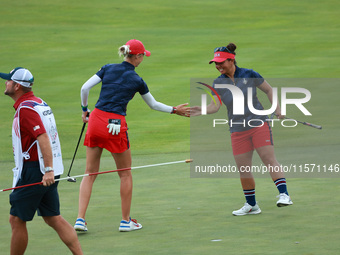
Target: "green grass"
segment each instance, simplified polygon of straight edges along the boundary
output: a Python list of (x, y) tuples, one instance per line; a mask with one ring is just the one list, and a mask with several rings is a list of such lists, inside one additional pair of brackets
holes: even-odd
[[(339, 229), (337, 216), (340, 212), (339, 206), (340, 200), (338, 196), (329, 197), (339, 186), (338, 179), (288, 179), (289, 189), (294, 201), (294, 205), (286, 208), (276, 208), (276, 190), (271, 180), (263, 178), (257, 179), (257, 196), (263, 213), (257, 216), (237, 217), (231, 215), (231, 211), (240, 207), (243, 197), (238, 179), (205, 179), (189, 178), (189, 168), (186, 164), (173, 166), (167, 166), (134, 171), (134, 193), (132, 213), (144, 226), (143, 230), (130, 233), (118, 233), (120, 217), (119, 183), (117, 174), (98, 176), (87, 216), (89, 232), (78, 236), (86, 254), (132, 254), (138, 249), (138, 254), (293, 254), (337, 254)], [(27, 254), (46, 254), (53, 248), (53, 254), (67, 253), (67, 249), (58, 239), (56, 234), (37, 217), (28, 226), (30, 238)], [(61, 182), (59, 188), (62, 207), (62, 215), (70, 222), (75, 221), (80, 178), (77, 183)], [(134, 156), (134, 166), (158, 162), (177, 160), (188, 156), (188, 154), (175, 154)], [(0, 224), (2, 239), (0, 246), (3, 251), (9, 249), (9, 239), (10, 227), (7, 220), (8, 205), (4, 202), (1, 209), (3, 216)], [(104, 170), (110, 170), (111, 159), (103, 158)], [(75, 164), (76, 168), (85, 166), (79, 159)], [(219, 238), (221, 242), (211, 242)]]
[[(338, 102), (339, 84), (339, 2), (334, 0), (318, 1), (271, 1), (267, 0), (251, 1), (191, 1), (115, 1), (109, 0), (72, 2), (63, 0), (57, 1), (2, 1), (0, 20), (0, 49), (1, 55), (0, 72), (8, 72), (18, 65), (29, 68), (35, 77), (34, 92), (48, 102), (54, 111), (61, 140), (65, 168), (67, 172), (81, 129), (80, 86), (104, 64), (119, 62), (117, 48), (132, 38), (140, 39), (152, 54), (137, 69), (138, 74), (144, 79), (157, 100), (170, 105), (190, 102), (190, 78), (215, 78), (218, 74), (213, 66), (207, 64), (212, 57), (212, 49), (232, 41), (237, 44), (237, 59), (239, 66), (254, 69), (270, 81), (272, 87), (297, 86), (302, 78), (312, 78), (313, 83), (300, 85), (312, 91), (312, 99), (306, 106), (314, 115), (306, 121), (323, 125), (323, 131), (301, 126), (291, 129), (277, 127), (273, 130), (277, 157), (282, 164), (303, 164), (308, 163), (333, 164), (339, 163), (340, 140), (339, 135), (340, 120), (336, 117), (340, 107)], [(144, 226), (143, 230), (132, 233), (119, 233), (117, 229), (120, 219), (119, 180), (115, 173), (98, 177), (88, 213), (89, 233), (79, 236), (85, 254), (309, 254), (337, 254), (340, 247), (338, 243), (340, 197), (336, 195), (339, 188), (339, 178), (289, 178), (287, 186), (295, 204), (288, 208), (276, 208), (275, 204), (277, 191), (269, 178), (257, 178), (257, 198), (264, 213), (254, 217), (232, 217), (231, 211), (240, 207), (244, 201), (238, 178), (190, 178), (189, 166), (184, 164), (135, 171), (132, 213)], [(129, 104), (127, 117), (134, 166), (184, 159), (190, 156), (190, 119), (152, 111), (137, 94)], [(3, 96), (0, 102), (1, 111), (0, 134), (0, 189), (11, 186), (13, 162), (11, 139), (11, 125), (14, 112), (12, 98)], [(27, 254), (60, 254), (68, 252), (55, 233), (37, 217), (28, 225), (30, 237)], [(59, 187), (62, 215), (72, 224), (76, 218), (79, 182), (75, 184), (64, 182)], [(0, 254), (9, 254), (10, 235), (8, 192), (0, 195)], [(73, 174), (83, 174), (85, 161), (85, 148), (80, 146), (73, 168)], [(103, 157), (101, 170), (115, 169), (112, 160), (106, 152)], [(90, 91), (89, 108), (93, 109), (100, 90), (99, 85)], [(230, 149), (230, 141), (226, 133), (226, 160), (234, 165)], [(306, 119), (296, 109), (290, 108), (291, 117)], [(212, 243), (213, 238), (222, 240)], [(255, 157), (255, 165), (260, 160)]]

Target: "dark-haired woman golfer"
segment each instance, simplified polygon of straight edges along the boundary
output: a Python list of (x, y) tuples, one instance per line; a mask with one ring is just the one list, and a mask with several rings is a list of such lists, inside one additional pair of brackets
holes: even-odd
[[(100, 95), (94, 109), (91, 113), (88, 122), (88, 127), (84, 143), (87, 147), (86, 154), (86, 168), (85, 173), (94, 173), (99, 171), (100, 159), (104, 148), (111, 153), (115, 161), (117, 169), (131, 168), (131, 154), (129, 141), (127, 132), (128, 128), (125, 119), (128, 102), (134, 97), (135, 93), (139, 93), (150, 108), (160, 111), (185, 116), (189, 116), (190, 111), (186, 103), (175, 107), (169, 106), (156, 101), (149, 91), (148, 86), (139, 75), (135, 72), (135, 68), (139, 66), (143, 60), (145, 56), (150, 56), (150, 52), (145, 49), (141, 41), (133, 39), (128, 41), (127, 43), (119, 48), (119, 55), (124, 56), (124, 61), (119, 64), (109, 64), (104, 66), (83, 85), (81, 91), (81, 99), (83, 111), (82, 118), (86, 124), (88, 109), (87, 110), (89, 92), (91, 88), (101, 82), (102, 84)], [(121, 199), (122, 219), (119, 227), (119, 231), (129, 231), (141, 229), (142, 225), (130, 217), (130, 211), (132, 196), (132, 179), (131, 170), (118, 172), (120, 179), (120, 193)], [(78, 216), (74, 228), (78, 231), (87, 231), (85, 216), (96, 175), (83, 178), (80, 187)]]
[[(233, 153), (236, 163), (240, 173), (240, 178), (246, 202), (242, 208), (232, 212), (235, 216), (253, 214), (259, 214), (261, 210), (255, 199), (255, 181), (251, 171), (253, 151), (256, 150), (262, 161), (268, 168), (276, 171), (269, 171), (272, 178), (279, 192), (279, 200), (276, 202), (278, 207), (286, 206), (293, 204), (288, 194), (286, 182), (282, 169), (275, 156), (271, 129), (266, 120), (269, 118), (265, 115), (259, 115), (253, 114), (245, 103), (244, 115), (233, 115), (233, 97), (229, 89), (225, 88), (214, 88), (227, 108), (230, 128)], [(236, 86), (241, 89), (244, 95), (245, 101), (247, 100), (249, 91), (248, 88), (253, 88), (251, 96), (254, 108), (258, 110), (264, 110), (256, 95), (257, 88), (266, 94), (272, 104), (272, 88), (264, 79), (260, 74), (250, 69), (241, 68), (236, 65), (235, 55), (236, 45), (232, 43), (225, 47), (219, 47), (214, 50), (214, 57), (208, 64), (215, 63), (216, 68), (221, 74), (214, 82), (213, 88), (218, 84), (230, 84)], [(213, 100), (207, 107), (207, 113), (210, 114), (217, 112), (221, 106), (216, 94), (214, 95), (217, 105)], [(191, 116), (196, 116), (201, 114), (201, 107), (196, 106), (191, 108)], [(283, 118), (279, 104), (276, 107), (275, 113), (279, 118)]]

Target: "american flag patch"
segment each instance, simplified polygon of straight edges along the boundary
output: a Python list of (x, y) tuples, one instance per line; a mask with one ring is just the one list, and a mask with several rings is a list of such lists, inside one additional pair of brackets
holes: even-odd
[(38, 124), (37, 126), (33, 127), (33, 131), (35, 131), (41, 128), (40, 127)]

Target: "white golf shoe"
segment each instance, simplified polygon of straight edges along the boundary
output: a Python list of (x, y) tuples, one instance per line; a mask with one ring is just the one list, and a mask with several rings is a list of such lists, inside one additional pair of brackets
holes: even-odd
[(247, 203), (245, 203), (243, 207), (240, 209), (232, 212), (233, 215), (235, 216), (239, 216), (248, 215), (257, 214), (261, 213), (261, 210), (256, 202), (255, 206), (252, 206)]
[(88, 230), (86, 225), (87, 225), (86, 221), (85, 220), (81, 218), (77, 218), (76, 222), (74, 226), (74, 228), (76, 231), (85, 232)]
[(293, 204), (292, 199), (291, 201), (290, 196), (284, 193), (281, 193), (277, 196), (279, 199), (276, 204), (277, 204), (278, 207), (282, 207), (286, 206), (291, 205)]
[(122, 220), (120, 223), (119, 231), (122, 232), (127, 232), (129, 231), (138, 230), (142, 228), (142, 225), (139, 223), (138, 223), (136, 219), (132, 219), (130, 218), (129, 222)]

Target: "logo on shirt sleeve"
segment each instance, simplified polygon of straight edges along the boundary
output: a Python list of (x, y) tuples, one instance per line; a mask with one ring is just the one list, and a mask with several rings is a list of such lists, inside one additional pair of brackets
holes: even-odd
[(36, 130), (40, 129), (40, 126), (38, 125), (34, 127), (33, 126), (33, 131), (38, 131)]

